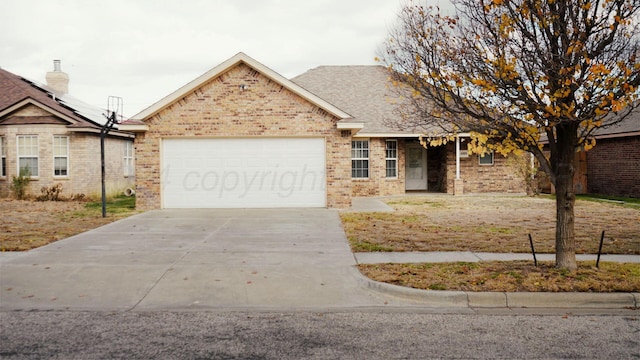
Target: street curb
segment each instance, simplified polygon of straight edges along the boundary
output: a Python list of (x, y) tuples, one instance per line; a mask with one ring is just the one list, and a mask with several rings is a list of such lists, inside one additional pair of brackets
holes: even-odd
[(432, 307), (443, 307), (458, 308), (462, 307), (475, 308), (572, 308), (595, 309), (640, 309), (640, 293), (588, 293), (576, 292), (554, 293), (520, 292), (475, 292), (453, 291), (423, 290), (378, 282), (361, 275), (360, 282), (366, 287), (372, 290), (418, 302), (422, 305)]

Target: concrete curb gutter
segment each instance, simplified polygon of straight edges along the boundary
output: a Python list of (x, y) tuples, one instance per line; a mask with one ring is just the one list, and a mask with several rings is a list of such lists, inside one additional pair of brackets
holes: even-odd
[(640, 309), (640, 293), (581, 293), (577, 292), (563, 293), (510, 292), (475, 292), (453, 291), (423, 290), (411, 288), (374, 281), (362, 275), (360, 281), (363, 286), (372, 290), (394, 296), (417, 302), (421, 305), (430, 307), (469, 308), (569, 308), (592, 309)]

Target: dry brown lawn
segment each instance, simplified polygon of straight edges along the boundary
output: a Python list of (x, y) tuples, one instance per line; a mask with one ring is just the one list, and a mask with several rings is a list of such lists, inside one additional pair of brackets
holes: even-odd
[(115, 210), (111, 210), (113, 203), (109, 205), (106, 219), (102, 217), (101, 204), (75, 201), (35, 201), (0, 199), (0, 251), (22, 251), (36, 248), (109, 223), (128, 216), (136, 212), (128, 204), (134, 199), (125, 199), (127, 206), (116, 206)]
[[(410, 196), (386, 200), (396, 211), (392, 213), (341, 213), (343, 224), (354, 252), (379, 251), (466, 251), (489, 252), (531, 252), (527, 234), (532, 235), (536, 253), (553, 253), (555, 248), (555, 200), (549, 197), (489, 196), (462, 196), (458, 197), (436, 194), (424, 196)], [(601, 234), (605, 230), (604, 254), (640, 254), (640, 207), (627, 207), (613, 203), (577, 200), (575, 210), (576, 253), (597, 253)]]
[(601, 262), (599, 268), (595, 268), (595, 262), (580, 262), (577, 272), (555, 268), (553, 262), (541, 262), (536, 268), (532, 261), (490, 261), (492, 262), (463, 263), (383, 264), (359, 265), (360, 271), (366, 276), (375, 280), (392, 284), (428, 290), (476, 291), (524, 292), (640, 292), (640, 264), (610, 263)]

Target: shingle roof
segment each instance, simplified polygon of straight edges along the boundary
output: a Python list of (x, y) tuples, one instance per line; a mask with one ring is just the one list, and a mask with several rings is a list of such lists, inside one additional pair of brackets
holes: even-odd
[(83, 128), (100, 129), (100, 125), (106, 121), (103, 115), (104, 110), (85, 103), (69, 95), (55, 96), (53, 90), (46, 86), (16, 75), (3, 69), (0, 69), (0, 113), (23, 101), (30, 99), (62, 115), (72, 128)]
[(373, 135), (377, 134), (418, 135), (423, 132), (416, 130), (401, 130), (389, 124), (400, 120), (400, 114), (396, 109), (402, 102), (400, 95), (390, 81), (388, 70), (382, 66), (321, 66), (310, 70), (290, 80), (299, 85), (349, 114), (354, 118), (348, 122), (361, 122), (365, 125), (358, 133)]
[[(617, 124), (612, 126), (601, 128), (595, 130), (594, 134), (596, 138), (601, 137), (613, 137), (632, 136), (636, 136), (640, 135), (640, 106), (636, 107), (631, 112), (627, 117)], [(616, 119), (615, 114), (611, 119)]]

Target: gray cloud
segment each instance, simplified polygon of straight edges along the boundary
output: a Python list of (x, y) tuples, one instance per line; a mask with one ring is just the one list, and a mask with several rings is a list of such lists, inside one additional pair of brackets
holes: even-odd
[(286, 77), (292, 77), (317, 66), (332, 64), (374, 64), (375, 50), (383, 41), (400, 8), (400, 0), (316, 0), (308, 1), (286, 0), (186, 0), (181, 1), (135, 0), (112, 0), (108, 2), (87, 0), (23, 0), (6, 2), (0, 15), (0, 66), (7, 70), (43, 83), (45, 72), (52, 70), (52, 59), (62, 59), (62, 70), (70, 74), (70, 94), (91, 104), (105, 106), (108, 95), (123, 96), (126, 115), (133, 115), (241, 50)]

